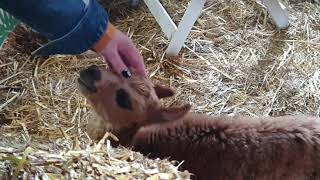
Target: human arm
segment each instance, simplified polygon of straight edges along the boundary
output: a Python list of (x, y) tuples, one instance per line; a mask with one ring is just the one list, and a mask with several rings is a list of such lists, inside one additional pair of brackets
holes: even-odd
[[(114, 70), (120, 74), (123, 70), (128, 70), (128, 66), (132, 66), (142, 73), (145, 71), (142, 57), (129, 38), (121, 32), (117, 30), (112, 36), (110, 41), (103, 46), (99, 51), (95, 49), (96, 45), (100, 43), (106, 37), (110, 35), (109, 30), (110, 24), (107, 12), (104, 9), (96, 0), (0, 0), (0, 7), (2, 8), (47, 38), (50, 42), (36, 50), (33, 54), (43, 56), (58, 54), (79, 54), (91, 49), (101, 54)], [(128, 47), (129, 51), (124, 53), (123, 53)], [(121, 53), (123, 57), (117, 58)]]

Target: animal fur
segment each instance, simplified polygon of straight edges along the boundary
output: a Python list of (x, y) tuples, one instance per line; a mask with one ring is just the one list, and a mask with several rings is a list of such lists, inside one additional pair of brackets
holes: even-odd
[[(195, 174), (194, 179), (235, 180), (292, 180), (307, 180), (320, 179), (320, 128), (319, 119), (315, 117), (297, 116), (271, 117), (227, 116), (211, 116), (189, 112), (191, 106), (187, 105), (176, 107), (162, 107), (158, 98), (165, 98), (173, 95), (173, 90), (157, 85), (153, 85), (149, 79), (141, 77), (134, 73), (132, 79), (126, 79), (119, 77), (107, 70), (94, 68), (101, 73), (101, 77), (93, 81), (88, 70), (82, 71), (80, 87), (81, 91), (87, 98), (96, 111), (106, 122), (112, 126), (112, 130), (120, 139), (119, 143), (124, 146), (129, 147), (153, 158), (169, 158), (173, 160), (184, 161), (181, 167)], [(125, 90), (131, 109), (120, 108), (115, 101), (118, 89)], [(97, 88), (97, 92), (90, 92), (84, 87), (93, 87)]]
[(289, 179), (296, 180), (319, 179), (320, 157), (319, 158), (320, 137), (319, 124), (315, 118), (297, 117), (290, 116), (273, 118), (231, 117), (212, 117), (190, 113), (184, 117), (177, 121), (163, 125), (152, 125), (142, 128), (138, 131), (133, 139), (132, 145), (136, 151), (139, 151), (146, 155), (150, 153), (152, 158), (161, 157), (169, 157), (180, 161), (185, 160), (183, 168), (195, 173), (199, 179), (216, 179), (227, 180), (231, 179), (240, 180), (268, 180), (273, 179), (280, 180)]

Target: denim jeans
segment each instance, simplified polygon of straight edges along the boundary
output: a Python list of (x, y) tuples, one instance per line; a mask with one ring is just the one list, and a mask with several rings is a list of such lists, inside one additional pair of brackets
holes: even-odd
[(45, 56), (57, 54), (79, 54), (84, 52), (93, 47), (100, 39), (106, 30), (109, 20), (108, 15), (104, 8), (95, 0), (0, 0), (0, 7), (17, 18), (18, 19), (29, 26), (34, 30), (46, 37), (49, 41), (47, 44), (41, 47), (34, 52), (33, 55), (40, 55)]

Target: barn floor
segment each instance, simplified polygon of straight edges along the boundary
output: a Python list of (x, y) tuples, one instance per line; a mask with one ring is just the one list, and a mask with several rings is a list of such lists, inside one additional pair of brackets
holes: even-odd
[[(208, 1), (202, 15), (195, 25), (187, 41), (186, 46), (178, 57), (170, 58), (163, 55), (168, 42), (152, 16), (144, 6), (131, 12), (121, 5), (117, 8), (111, 9), (112, 21), (118, 28), (132, 36), (144, 57), (151, 79), (172, 87), (177, 93), (174, 98), (164, 101), (168, 105), (187, 102), (193, 105), (192, 111), (213, 115), (224, 114), (234, 115), (239, 114), (254, 116), (276, 116), (288, 114), (305, 114), (319, 116), (320, 110), (320, 6), (307, 1), (284, 1), (289, 8), (290, 20), (290, 27), (282, 31), (277, 31), (265, 9), (254, 0)], [(46, 59), (35, 59), (29, 56), (31, 52), (44, 43), (43, 39), (21, 26), (11, 34), (7, 44), (0, 52), (0, 160), (0, 173), (10, 172), (19, 174), (28, 179), (36, 176), (60, 180), (62, 175), (79, 179), (88, 175), (95, 179), (104, 175), (111, 179), (171, 179), (177, 176), (187, 179), (188, 173), (177, 172), (177, 163), (173, 164), (166, 160), (160, 161), (147, 159), (141, 155), (124, 148), (113, 148), (100, 142), (95, 144), (95, 134), (91, 133), (88, 123), (100, 122), (76, 88), (76, 80), (80, 70), (92, 64), (104, 65), (102, 59), (91, 52), (76, 56), (53, 56)], [(177, 23), (182, 16), (188, 0), (162, 0), (163, 4)], [(97, 132), (105, 135), (104, 128)], [(122, 7), (122, 11), (115, 11)]]

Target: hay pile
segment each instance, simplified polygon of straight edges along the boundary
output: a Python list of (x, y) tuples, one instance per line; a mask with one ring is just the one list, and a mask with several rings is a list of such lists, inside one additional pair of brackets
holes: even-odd
[[(289, 9), (291, 26), (286, 30), (280, 32), (276, 30), (265, 9), (254, 0), (208, 1), (202, 15), (193, 29), (180, 56), (171, 59), (163, 55), (168, 43), (153, 17), (145, 7), (129, 13), (127, 17), (117, 18), (114, 24), (133, 38), (144, 57), (150, 76), (154, 80), (173, 87), (177, 93), (173, 99), (163, 102), (169, 105), (183, 101), (191, 103), (194, 111), (210, 114), (248, 114), (252, 116), (274, 116), (286, 114), (307, 114), (319, 116), (320, 110), (320, 6), (311, 2), (303, 1), (285, 1)], [(0, 155), (1, 159), (0, 168), (4, 172), (24, 172), (24, 176), (62, 179), (57, 174), (81, 179), (92, 174), (93, 180), (106, 174), (112, 179), (171, 179), (177, 176), (187, 179), (188, 173), (177, 172), (177, 165), (165, 160), (161, 161), (149, 160), (139, 154), (124, 148), (113, 148), (103, 141), (95, 145), (86, 130), (88, 122), (97, 121), (91, 109), (76, 88), (75, 82), (80, 70), (92, 64), (104, 65), (99, 56), (87, 53), (77, 56), (53, 56), (46, 59), (34, 59), (29, 56), (30, 52), (44, 42), (41, 38), (20, 26), (12, 35), (6, 47), (0, 51), (0, 125)], [(164, 0), (163, 3), (175, 22), (179, 22), (187, 5), (188, 0)]]

